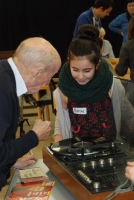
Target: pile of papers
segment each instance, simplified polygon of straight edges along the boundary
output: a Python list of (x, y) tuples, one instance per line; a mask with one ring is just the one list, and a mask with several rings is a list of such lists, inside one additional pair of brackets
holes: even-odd
[(17, 183), (9, 194), (6, 200), (48, 200), (50, 193), (55, 182), (56, 181), (46, 181), (42, 182), (34, 182), (22, 184)]
[(48, 177), (40, 168), (41, 167), (37, 167), (35, 168), (31, 168), (19, 170), (18, 175), (21, 181), (21, 183), (17, 183), (7, 197), (7, 199), (5, 200), (48, 200), (50, 193), (55, 182), (56, 181), (48, 181), (44, 180), (49, 178)]
[(37, 168), (32, 168), (19, 170), (19, 171), (18, 175), (21, 181), (21, 183), (33, 182), (38, 181), (42, 181), (49, 178), (48, 177), (40, 168), (41, 167), (35, 167)]

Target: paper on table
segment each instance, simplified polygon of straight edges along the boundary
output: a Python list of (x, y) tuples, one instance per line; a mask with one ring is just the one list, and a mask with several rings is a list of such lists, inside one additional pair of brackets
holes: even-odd
[(44, 173), (43, 173), (41, 169), (38, 167), (36, 168), (31, 168), (23, 170), (19, 170), (19, 176), (22, 178), (29, 178), (43, 176), (49, 177)]

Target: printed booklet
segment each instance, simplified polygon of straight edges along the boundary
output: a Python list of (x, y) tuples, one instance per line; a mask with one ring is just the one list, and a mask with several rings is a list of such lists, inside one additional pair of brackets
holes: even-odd
[(55, 182), (56, 181), (46, 181), (42, 182), (33, 182), (21, 184), (19, 183), (16, 184), (13, 189), (9, 194), (6, 200), (48, 200), (49, 196)]
[(21, 183), (33, 182), (38, 181), (42, 181), (49, 178), (48, 177), (40, 168), (41, 167), (37, 167), (35, 168), (31, 168), (19, 170), (18, 175), (21, 181)]

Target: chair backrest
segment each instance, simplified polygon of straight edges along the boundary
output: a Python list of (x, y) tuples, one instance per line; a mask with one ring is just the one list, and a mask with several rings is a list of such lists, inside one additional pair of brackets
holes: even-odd
[(54, 91), (52, 92), (53, 98), (53, 108), (55, 112), (55, 122), (56, 120), (56, 105), (54, 97)]
[(38, 117), (39, 119), (43, 119), (42, 118), (41, 106), (44, 105), (46, 108), (46, 113), (48, 122), (50, 120), (49, 109), (48, 105), (52, 104), (50, 105), (52, 105), (52, 110), (55, 115), (56, 115), (56, 112), (55, 107), (53, 103), (53, 91), (55, 90), (57, 86), (58, 78), (52, 78), (52, 80), (49, 85), (45, 85), (40, 88), (40, 90), (50, 90), (51, 94), (51, 99), (42, 101), (40, 100), (39, 91), (36, 95), (37, 107)]
[(127, 74), (126, 74), (122, 77), (117, 74), (115, 70), (115, 68), (119, 61), (119, 58), (109, 58), (111, 59), (107, 59), (107, 61), (111, 70), (113, 73), (115, 75), (119, 78), (128, 79), (126, 80), (131, 80), (130, 77), (130, 69), (128, 69)]
[(7, 58), (12, 57), (15, 52), (16, 51), (12, 50), (10, 51), (0, 51), (0, 60), (5, 59), (9, 59)]

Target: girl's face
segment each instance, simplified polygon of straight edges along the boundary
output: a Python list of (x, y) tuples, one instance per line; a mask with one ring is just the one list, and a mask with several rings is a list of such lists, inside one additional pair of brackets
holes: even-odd
[(73, 77), (80, 85), (84, 85), (90, 81), (94, 76), (95, 72), (96, 68), (97, 70), (99, 65), (100, 61), (97, 65), (95, 70), (95, 64), (94, 64), (88, 60), (87, 61), (86, 57), (82, 56), (84, 57), (78, 58), (76, 56), (76, 58), (70, 61), (70, 67), (71, 73)]

